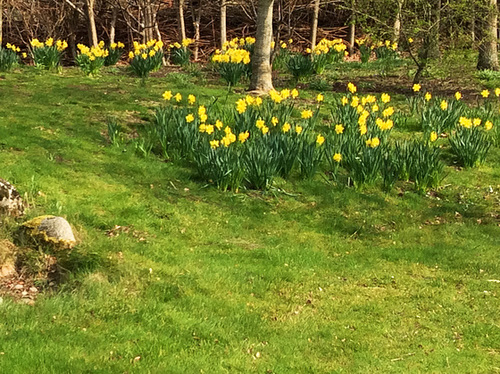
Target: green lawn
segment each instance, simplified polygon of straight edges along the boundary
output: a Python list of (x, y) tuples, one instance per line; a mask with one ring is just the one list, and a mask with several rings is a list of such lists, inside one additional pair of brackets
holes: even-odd
[[(26, 219), (45, 214), (63, 215), (72, 223), (80, 243), (65, 263), (69, 273), (59, 287), (41, 293), (33, 307), (4, 296), (0, 306), (0, 373), (321, 373), (500, 373), (500, 282), (500, 194), (500, 150), (492, 147), (487, 162), (477, 169), (460, 170), (450, 162), (440, 188), (425, 196), (400, 186), (387, 195), (377, 186), (359, 190), (328, 182), (319, 175), (311, 181), (279, 179), (270, 191), (222, 192), (197, 180), (192, 168), (181, 162), (165, 162), (155, 157), (139, 157), (130, 142), (117, 147), (107, 144), (106, 119), (114, 115), (130, 135), (148, 119), (166, 89), (195, 94), (202, 100), (215, 95), (225, 98), (225, 88), (202, 75), (168, 74), (149, 79), (146, 86), (119, 70), (111, 70), (98, 79), (85, 78), (75, 69), (65, 69), (63, 74), (41, 72), (29, 67), (0, 76), (0, 176), (15, 184), (31, 204)], [(11, 221), (1, 227), (1, 236), (9, 239), (16, 224)], [(115, 225), (132, 226), (129, 232), (107, 235)], [(230, 95), (228, 102), (233, 104), (238, 95)], [(404, 128), (399, 135), (408, 136), (409, 130)]]

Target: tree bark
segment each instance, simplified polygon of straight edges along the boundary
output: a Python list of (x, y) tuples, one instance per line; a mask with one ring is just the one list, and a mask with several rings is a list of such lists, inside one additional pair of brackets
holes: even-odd
[(193, 20), (194, 32), (194, 41), (195, 41), (193, 53), (193, 59), (194, 61), (198, 61), (199, 53), (200, 31), (201, 16), (202, 12), (203, 5), (201, 0), (197, 3), (197, 8), (194, 4), (194, 2), (191, 2), (192, 8), (192, 12), (191, 10)]
[(271, 53), (272, 31), (273, 6), (274, 0), (258, 0), (257, 17), (257, 21), (256, 40), (254, 52), (252, 59), (252, 76), (250, 84), (250, 90), (260, 93), (266, 93), (273, 89), (272, 76), (272, 70), (270, 61)]
[(181, 39), (181, 41), (187, 38), (186, 35), (185, 23), (184, 16), (184, 0), (177, 0), (177, 13), (178, 23), (179, 35)]
[(397, 0), (397, 6), (396, 17), (394, 22), (393, 31), (393, 40), (394, 42), (398, 42), (400, 38), (401, 30), (401, 14), (404, 0)]
[(89, 24), (89, 31), (91, 42), (93, 46), (97, 46), (98, 44), (98, 40), (95, 21), (94, 14), (94, 10), (95, 0), (86, 0), (87, 9), (87, 13)]
[(322, 0), (314, 0), (314, 4), (313, 17), (312, 23), (311, 42), (311, 49), (314, 49), (316, 45), (317, 37), (318, 20), (320, 7), (320, 1)]
[(481, 22), (479, 29), (480, 39), (477, 69), (480, 70), (493, 70), (497, 71), (500, 69), (498, 60), (497, 39), (497, 16), (498, 12), (497, 7), (497, 0), (486, 0), (488, 3), (487, 13)]
[(226, 0), (220, 0), (220, 37), (221, 47), (226, 43), (227, 39), (227, 30), (226, 23), (227, 25), (226, 19), (227, 9), (227, 5)]
[(118, 8), (115, 6), (113, 6), (112, 11), (112, 15), (110, 25), (110, 33), (109, 38), (110, 44), (116, 43), (115, 42), (116, 28), (116, 24), (118, 13)]
[(354, 51), (355, 35), (355, 25), (356, 21), (355, 12), (355, 0), (351, 0), (351, 16), (349, 32), (349, 55), (352, 55)]
[(0, 46), (2, 45), (3, 39), (3, 0), (0, 0)]

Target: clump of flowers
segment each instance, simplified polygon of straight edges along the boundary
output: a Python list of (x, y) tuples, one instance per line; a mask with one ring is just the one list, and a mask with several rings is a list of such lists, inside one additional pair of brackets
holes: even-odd
[(311, 52), (311, 56), (316, 74), (321, 74), (325, 68), (328, 64), (337, 63), (342, 61), (347, 47), (346, 46), (341, 39), (336, 39), (330, 40), (326, 39), (322, 39), (315, 47)]
[(240, 80), (243, 75), (248, 75), (249, 71), (249, 65), (251, 60), (249, 51), (245, 49), (237, 47), (231, 47), (221, 50), (216, 50), (212, 58), (212, 62), (214, 63), (217, 70), (221, 76), (227, 83), (230, 87), (236, 85)]
[(145, 44), (140, 44), (137, 42), (133, 42), (134, 51), (130, 51), (129, 54), (130, 67), (134, 74), (143, 79), (147, 78), (150, 72), (160, 69), (164, 55), (162, 50), (163, 46), (163, 41), (150, 40)]
[(104, 42), (102, 41), (95, 47), (89, 47), (82, 44), (78, 44), (77, 47), (79, 51), (76, 57), (76, 63), (85, 74), (93, 76), (97, 75), (102, 67), (104, 66), (106, 57), (108, 57), (109, 53), (107, 49), (104, 49)]
[(20, 48), (12, 44), (7, 43), (5, 47), (0, 46), (0, 71), (7, 71), (11, 70), (13, 66), (17, 64), (19, 60), (17, 53), (20, 52)]
[(123, 54), (125, 46), (123, 43), (119, 42), (115, 43), (111, 43), (107, 49), (108, 51), (108, 56), (106, 56), (104, 64), (106, 66), (110, 66), (114, 65), (119, 61)]
[(459, 159), (462, 164), (466, 167), (472, 167), (477, 166), (484, 161), (492, 144), (492, 140), (489, 132), (494, 126), (490, 120), (484, 120), (480, 118), (471, 118), (463, 116), (459, 118), (459, 119), (455, 129), (449, 138), (450, 145), (453, 152)]
[(377, 58), (378, 59), (382, 60), (389, 59), (394, 59), (398, 57), (398, 46), (397, 42), (393, 42), (389, 40), (385, 40), (384, 42), (380, 41), (376, 44), (372, 46), (373, 51), (374, 51)]
[(180, 43), (176, 42), (170, 45), (170, 59), (173, 64), (183, 66), (188, 64), (190, 59), (191, 53), (188, 47), (195, 42), (193, 39), (187, 38)]
[(53, 38), (49, 38), (44, 42), (42, 42), (37, 39), (33, 39), (30, 43), (32, 47), (32, 53), (34, 62), (36, 66), (46, 69), (53, 69), (59, 67), (63, 51), (69, 46), (65, 40), (59, 40), (55, 41)]

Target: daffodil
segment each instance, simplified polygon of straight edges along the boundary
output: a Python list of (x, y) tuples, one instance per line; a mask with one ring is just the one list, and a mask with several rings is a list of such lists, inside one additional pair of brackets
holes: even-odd
[(340, 163), (340, 162), (342, 159), (342, 155), (339, 153), (335, 153), (333, 156), (333, 160), (338, 163)]
[(485, 89), (486, 90), (481, 91), (481, 96), (484, 98), (488, 98), (490, 94), (490, 91)]
[(308, 119), (312, 117), (313, 115), (313, 114), (312, 110), (303, 110), (301, 113), (301, 118), (304, 119)]
[(188, 104), (193, 105), (196, 101), (196, 97), (194, 95), (190, 94), (188, 96)]
[(432, 131), (430, 135), (430, 140), (431, 142), (435, 142), (437, 140), (438, 136), (436, 132), (434, 131)]
[(336, 134), (342, 134), (344, 131), (344, 126), (342, 124), (338, 124), (335, 126), (335, 130)]
[(417, 84), (414, 84), (412, 88), (414, 92), (419, 92), (421, 89), (421, 85), (416, 83)]
[(319, 93), (316, 98), (316, 101), (319, 103), (324, 101), (324, 95), (323, 95), (320, 93)]
[(432, 94), (430, 92), (426, 92), (425, 96), (424, 97), (427, 102), (429, 102), (432, 98)]
[(172, 99), (173, 96), (171, 91), (165, 91), (162, 96), (164, 100), (168, 101)]
[(318, 134), (316, 139), (316, 143), (319, 147), (320, 146), (324, 143), (325, 139), (321, 134)]
[(382, 93), (381, 97), (381, 101), (384, 103), (389, 103), (391, 99), (390, 95), (385, 93)]
[(190, 113), (191, 114), (186, 115), (185, 119), (187, 123), (193, 122), (194, 120), (194, 115)]

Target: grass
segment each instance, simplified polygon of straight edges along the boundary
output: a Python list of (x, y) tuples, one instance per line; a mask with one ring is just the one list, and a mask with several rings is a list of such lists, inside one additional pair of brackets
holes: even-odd
[[(0, 304), (0, 372), (21, 373), (97, 372), (206, 373), (416, 373), (425, 372), (500, 373), (499, 284), (490, 280), (500, 279), (499, 198), (500, 151), (494, 147), (486, 164), (475, 170), (458, 170), (450, 163), (441, 188), (424, 196), (400, 189), (386, 195), (377, 187), (361, 191), (328, 184), (320, 177), (311, 181), (281, 180), (269, 192), (222, 193), (195, 180), (193, 171), (184, 165), (136, 155), (131, 145), (110, 146), (105, 138), (107, 116), (116, 116), (130, 136), (148, 120), (164, 89), (180, 90), (184, 95), (193, 92), (206, 99), (225, 94), (226, 89), (208, 82), (200, 88), (198, 78), (178, 73), (149, 79), (146, 86), (120, 72), (108, 72), (98, 79), (86, 79), (75, 69), (65, 69), (61, 76), (25, 68), (0, 79), (0, 176), (14, 183), (32, 204), (28, 218), (43, 214), (63, 215), (72, 223), (81, 242), (64, 264), (71, 272), (58, 289), (41, 293), (34, 306), (23, 305), (6, 296)], [(131, 228), (114, 235), (108, 233), (117, 225)], [(10, 222), (0, 230), (6, 238), (14, 224)]]

